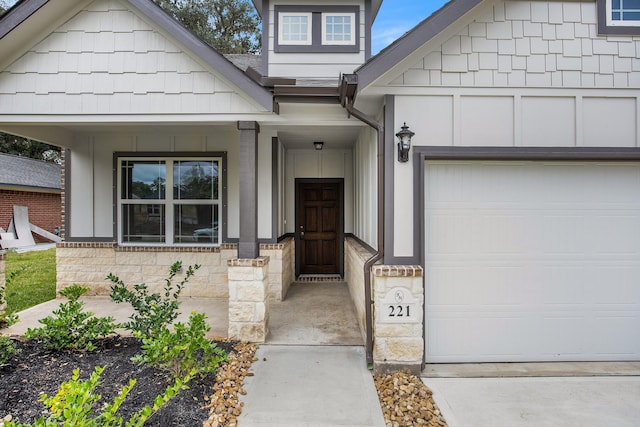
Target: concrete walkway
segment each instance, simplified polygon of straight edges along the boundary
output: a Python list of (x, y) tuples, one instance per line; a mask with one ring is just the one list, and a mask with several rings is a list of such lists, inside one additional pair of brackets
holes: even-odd
[(261, 345), (257, 353), (258, 360), (252, 365), (253, 377), (247, 377), (245, 384), (246, 395), (241, 400), (244, 404), (243, 411), (238, 420), (238, 427), (322, 427), (349, 426), (354, 427), (375, 426), (384, 427), (385, 424), (371, 373), (366, 369), (364, 348), (360, 346), (307, 346)]
[[(208, 338), (221, 337), (226, 337), (228, 330), (228, 300), (215, 298), (181, 298), (180, 313), (176, 321), (181, 322), (186, 322), (191, 312), (196, 311), (203, 313), (207, 316), (207, 323), (211, 328), (208, 334)], [(35, 306), (18, 313), (19, 322), (1, 331), (4, 335), (23, 335), (28, 328), (34, 328), (43, 326), (37, 321), (50, 315), (58, 308), (59, 304), (68, 301), (64, 298), (58, 298)], [(131, 306), (127, 303), (115, 303), (108, 297), (94, 297), (82, 297), (81, 300), (85, 302), (84, 309), (100, 317), (113, 316), (117, 323), (125, 322), (132, 313)], [(117, 330), (121, 334), (127, 334), (126, 330)]]
[(565, 377), (499, 378), (422, 378), (424, 384), (432, 390), (434, 399), (450, 427), (601, 427), (605, 426), (626, 427), (636, 427), (640, 425), (640, 376), (628, 377)]

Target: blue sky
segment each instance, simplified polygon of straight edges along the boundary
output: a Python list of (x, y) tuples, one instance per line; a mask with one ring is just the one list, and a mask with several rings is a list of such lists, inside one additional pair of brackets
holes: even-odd
[(384, 0), (372, 29), (372, 54), (376, 54), (382, 49), (390, 44), (446, 3), (444, 0)]
[[(382, 5), (372, 29), (372, 54), (375, 54), (398, 38), (443, 5), (447, 1), (443, 0), (383, 0)], [(4, 3), (9, 6), (14, 4), (17, 0), (4, 0)]]

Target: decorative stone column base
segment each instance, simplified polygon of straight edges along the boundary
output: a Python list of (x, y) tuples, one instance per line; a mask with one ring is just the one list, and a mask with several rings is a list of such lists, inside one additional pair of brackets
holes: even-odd
[(424, 316), (424, 294), (423, 271), (422, 266), (399, 266), (375, 265), (372, 269), (373, 277), (374, 321), (374, 345), (373, 349), (374, 365), (374, 372), (380, 374), (405, 369), (417, 374), (421, 372), (424, 354), (423, 320)]
[(6, 254), (6, 250), (0, 250), (0, 292), (4, 294), (5, 297), (1, 303), (0, 301), (0, 311), (6, 309), (6, 300), (5, 285), (6, 287), (5, 278), (5, 266)]
[(269, 282), (269, 257), (259, 257), (255, 259), (241, 259), (235, 258), (227, 260), (228, 270), (229, 292), (229, 318), (228, 337), (234, 339), (261, 343), (265, 342), (268, 332), (269, 308), (268, 296)]

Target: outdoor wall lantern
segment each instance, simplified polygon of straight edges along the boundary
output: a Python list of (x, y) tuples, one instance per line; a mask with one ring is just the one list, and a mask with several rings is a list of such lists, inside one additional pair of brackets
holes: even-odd
[(315, 150), (322, 150), (324, 144), (325, 143), (321, 141), (317, 141), (313, 143)]
[(397, 143), (398, 151), (398, 162), (408, 162), (409, 158), (409, 152), (411, 145), (411, 140), (415, 133), (411, 131), (405, 122), (400, 131), (396, 135), (400, 141)]

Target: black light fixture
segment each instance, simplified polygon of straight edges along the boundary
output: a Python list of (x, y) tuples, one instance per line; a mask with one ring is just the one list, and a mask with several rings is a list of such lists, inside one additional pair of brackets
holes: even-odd
[(398, 162), (408, 162), (409, 158), (409, 152), (411, 145), (411, 140), (415, 133), (409, 130), (409, 128), (405, 122), (400, 131), (395, 135), (398, 137), (399, 141), (397, 145), (398, 147)]
[(324, 144), (325, 143), (321, 141), (317, 141), (313, 143), (315, 150), (322, 150)]

